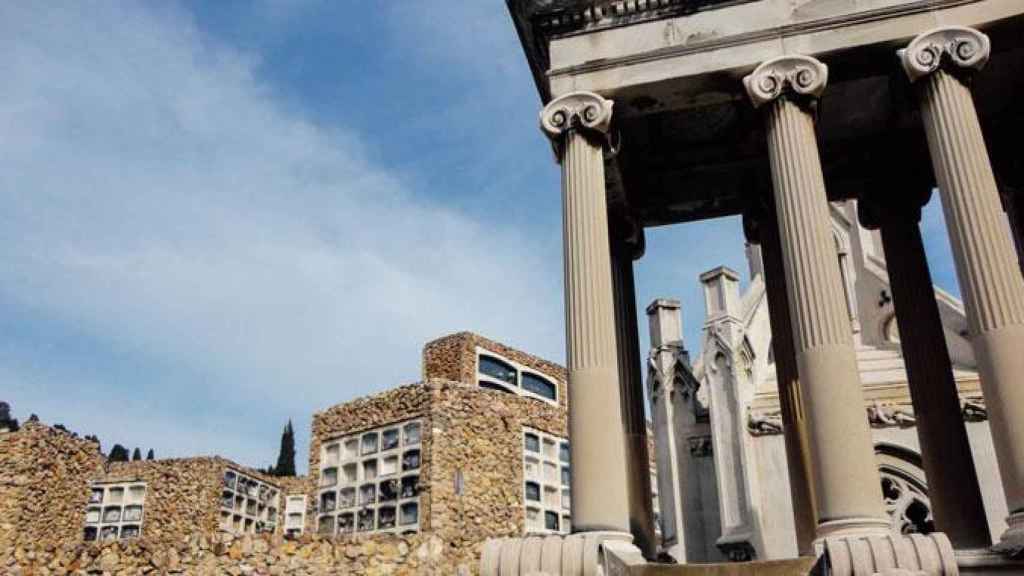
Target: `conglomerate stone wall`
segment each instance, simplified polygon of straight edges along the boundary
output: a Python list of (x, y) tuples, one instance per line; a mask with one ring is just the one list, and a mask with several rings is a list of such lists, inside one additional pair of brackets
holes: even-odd
[(459, 383), (431, 381), (430, 386), (433, 453), (430, 481), (432, 498), (430, 530), (452, 546), (464, 548), (472, 556), (479, 557), (480, 547), (486, 538), (523, 535), (525, 529), (524, 473), (523, 466), (523, 428), (535, 429), (560, 437), (567, 437), (567, 420), (565, 410), (547, 403), (502, 392)]
[(218, 525), (221, 479), (228, 462), (222, 458), (212, 457), (193, 458), (146, 461), (118, 462), (109, 464), (106, 474), (93, 480), (107, 482), (145, 482), (147, 487), (144, 505), (142, 534), (150, 541), (176, 542), (194, 532), (213, 534), (217, 531)]
[(54, 543), (81, 540), (85, 509), (89, 496), (88, 479), (103, 475), (105, 461), (98, 444), (37, 422), (27, 422), (19, 431), (0, 434), (0, 551), (21, 543)]
[(476, 566), (460, 562), (438, 538), (429, 535), (352, 537), (334, 539), (307, 535), (289, 540), (280, 535), (236, 536), (223, 533), (210, 536), (196, 534), (173, 543), (154, 542), (145, 537), (136, 540), (95, 543), (67, 542), (56, 544), (27, 544), (9, 548), (0, 548), (0, 572), (6, 576), (74, 575), (131, 576), (146, 574), (183, 574), (199, 576), (241, 575), (264, 576), (315, 576), (338, 575), (365, 576), (458, 576), (476, 573)]
[(423, 381), (446, 380), (475, 385), (477, 381), (477, 348), (489, 351), (516, 363), (549, 376), (557, 381), (559, 404), (563, 409), (567, 409), (567, 372), (563, 366), (529, 354), (470, 332), (461, 332), (440, 338), (426, 344), (423, 350)]

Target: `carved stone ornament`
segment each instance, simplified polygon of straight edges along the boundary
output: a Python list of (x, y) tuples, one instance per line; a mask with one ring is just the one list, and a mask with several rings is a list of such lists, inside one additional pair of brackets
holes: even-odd
[(988, 415), (987, 408), (982, 397), (962, 399), (961, 406), (961, 411), (965, 422), (978, 422), (988, 420)]
[(712, 442), (710, 436), (695, 436), (688, 439), (690, 455), (693, 457), (698, 458), (708, 457), (712, 456), (713, 450)]
[(756, 108), (774, 100), (787, 91), (810, 98), (815, 98), (821, 95), (827, 83), (828, 69), (825, 64), (811, 57), (800, 55), (790, 55), (769, 60), (761, 64), (749, 75), (744, 78), (743, 82), (749, 97)]
[(588, 576), (602, 574), (608, 576), (629, 574), (629, 566), (644, 563), (639, 550), (632, 543), (632, 536), (627, 533), (593, 531), (568, 535), (551, 535), (488, 539), (483, 546), (479, 568), (480, 576), (533, 576), (548, 575), (571, 576)]
[(908, 406), (901, 406), (896, 404), (882, 403), (875, 401), (872, 405), (867, 407), (867, 413), (869, 422), (871, 426), (876, 428), (891, 427), (910, 427), (916, 425), (916, 418), (912, 408)]
[(897, 52), (903, 67), (911, 83), (934, 72), (944, 65), (960, 71), (978, 71), (987, 63), (990, 53), (990, 41), (986, 34), (972, 28), (956, 26), (948, 26), (931, 30), (918, 36), (905, 48)]
[(823, 572), (835, 576), (857, 576), (871, 574), (878, 576), (954, 576), (959, 574), (953, 547), (946, 535), (939, 531), (927, 535), (871, 534), (824, 538), (814, 544), (822, 554), (821, 560), (828, 568)]
[(747, 428), (749, 433), (753, 436), (761, 436), (783, 434), (783, 428), (781, 412), (757, 413), (748, 408), (747, 421)]
[(551, 101), (542, 111), (540, 115), (541, 128), (552, 140), (557, 139), (567, 131), (573, 129), (604, 135), (608, 133), (611, 124), (613, 102), (591, 92), (580, 91), (566, 94)]

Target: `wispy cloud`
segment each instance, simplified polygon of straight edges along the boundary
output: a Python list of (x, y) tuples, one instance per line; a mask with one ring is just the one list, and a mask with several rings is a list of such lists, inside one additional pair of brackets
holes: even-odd
[[(8, 369), (0, 373), (0, 389), (13, 392), (16, 409), (51, 394), (63, 400), (52, 407), (84, 406), (95, 416), (79, 418), (82, 432), (98, 433), (106, 440), (153, 446), (163, 455), (194, 453), (202, 435), (194, 430), (218, 430), (198, 452), (213, 444), (238, 449), (232, 456), (253, 464), (271, 460), (274, 444), (248, 433), (277, 427), (289, 414), (302, 422), (316, 408), (419, 377), (419, 347), (429, 338), (461, 328), (476, 329), (551, 352), (560, 349), (561, 326), (559, 309), (557, 254), (550, 243), (494, 221), (483, 223), (417, 192), (409, 182), (368, 160), (360, 135), (343, 127), (324, 128), (283, 108), (254, 72), (258, 57), (229, 48), (198, 31), (186, 13), (125, 4), (67, 5), (16, 3), (0, 7), (0, 65), (7, 88), (0, 92), (0, 197), (5, 207), (0, 217), (0, 316), (26, 333), (26, 324), (48, 327), (22, 341), (10, 331), (2, 348)], [(123, 439), (117, 406), (96, 399), (136, 397), (143, 387), (147, 403), (132, 403), (134, 438)], [(25, 345), (61, 338), (71, 330), (80, 335), (72, 348)], [(98, 364), (97, 377), (83, 378), (84, 367)], [(69, 421), (70, 415), (42, 414), (45, 419)]]

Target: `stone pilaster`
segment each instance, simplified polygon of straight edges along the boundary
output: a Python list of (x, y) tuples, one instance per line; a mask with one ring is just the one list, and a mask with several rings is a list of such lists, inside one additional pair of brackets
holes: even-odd
[(885, 171), (884, 177), (893, 188), (880, 187), (859, 202), (861, 224), (870, 229), (880, 228), (897, 320), (900, 326), (901, 343), (916, 420), (916, 426), (935, 524), (959, 548), (982, 548), (991, 544), (986, 516), (966, 430), (962, 419), (960, 402), (919, 226), (921, 206), (930, 194), (918, 194), (911, 184), (892, 180), (893, 171)]
[(772, 332), (772, 348), (774, 356), (789, 477), (789, 481), (798, 549), (801, 554), (810, 554), (815, 533), (816, 519), (806, 418), (803, 408), (786, 284), (781, 244), (773, 210), (766, 205), (760, 214), (745, 216), (745, 228), (751, 237), (747, 240), (758, 242)]
[(1009, 549), (1024, 550), (1024, 387), (1020, 379), (1024, 369), (1024, 279), (1019, 272), (1010, 235), (1000, 205), (998, 191), (968, 83), (971, 74), (985, 65), (990, 49), (988, 37), (976, 30), (960, 27), (944, 27), (919, 35), (898, 55), (910, 80), (918, 85), (922, 118), (943, 207), (973, 345), (977, 357), (982, 386), (990, 414), (989, 421), (1010, 514), (1010, 527), (999, 546)]
[(624, 427), (630, 516), (629, 521), (635, 544), (647, 558), (655, 559), (659, 550), (655, 532), (649, 456), (639, 345), (633, 260), (642, 254), (642, 231), (620, 216), (618, 226), (612, 225), (613, 235), (611, 242), (612, 266), (612, 286), (615, 299), (615, 306), (619, 375)]
[(831, 236), (828, 208), (811, 107), (826, 85), (827, 69), (823, 63), (805, 56), (787, 56), (765, 62), (743, 81), (753, 105), (764, 109), (774, 196), (797, 365), (807, 425), (807, 435), (818, 519), (817, 534), (819, 542), (830, 536), (847, 536), (859, 533), (887, 533), (891, 526), (884, 509), (870, 432), (863, 409), (864, 401), (856, 363), (851, 327)]
[(619, 384), (619, 379), (602, 144), (611, 122), (612, 102), (592, 93), (574, 92), (553, 100), (541, 113), (541, 127), (554, 141), (562, 167), (563, 225), (567, 362), (570, 395), (569, 412), (573, 498), (572, 521), (574, 531), (602, 531), (629, 532), (629, 505), (626, 470), (625, 439)]

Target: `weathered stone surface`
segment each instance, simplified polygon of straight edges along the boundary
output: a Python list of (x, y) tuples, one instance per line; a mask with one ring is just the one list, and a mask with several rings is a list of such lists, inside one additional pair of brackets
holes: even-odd
[[(143, 538), (138, 540), (54, 545), (25, 543), (0, 550), (0, 566), (4, 574), (63, 574), (77, 576), (100, 574), (115, 576), (143, 574), (224, 574), (261, 576), (278, 575), (311, 576), (325, 574), (350, 574), (356, 576), (395, 575), (449, 575), (457, 573), (465, 563), (459, 563), (457, 557), (448, 553), (448, 546), (435, 536), (423, 535), (330, 538), (306, 535), (296, 540), (275, 542), (272, 535), (263, 534), (235, 539), (225, 534), (232, 544), (219, 550), (198, 550)], [(287, 562), (280, 559), (289, 556), (288, 549), (298, 551)]]

